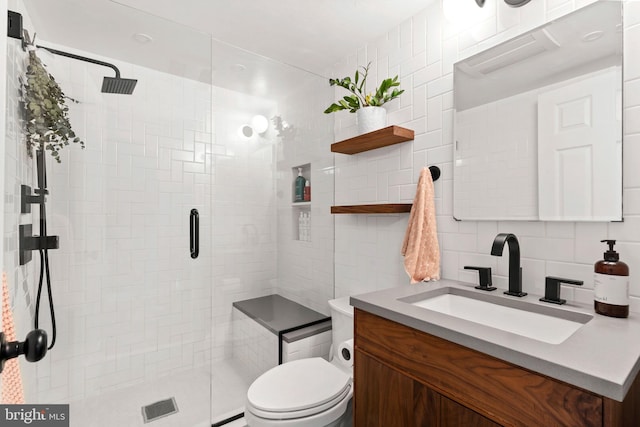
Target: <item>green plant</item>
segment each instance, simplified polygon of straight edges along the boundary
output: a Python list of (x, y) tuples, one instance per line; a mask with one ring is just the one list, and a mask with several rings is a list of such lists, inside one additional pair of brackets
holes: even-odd
[(68, 115), (69, 108), (66, 104), (67, 99), (77, 102), (66, 96), (57, 83), (52, 75), (48, 72), (31, 45), (29, 46), (27, 71), (23, 83), (23, 100), (26, 108), (26, 143), (29, 156), (33, 156), (33, 149), (49, 151), (56, 161), (60, 163), (60, 151), (71, 142), (78, 143), (84, 149), (84, 142), (73, 132)]
[(397, 75), (393, 78), (384, 79), (375, 92), (367, 93), (366, 82), (371, 62), (367, 66), (360, 67), (363, 71), (356, 70), (353, 80), (348, 76), (342, 79), (330, 79), (329, 81), (331, 86), (341, 86), (353, 94), (347, 95), (337, 102), (330, 105), (323, 113), (327, 114), (342, 110), (349, 110), (352, 114), (359, 109), (368, 106), (380, 106), (396, 98), (405, 91), (398, 88), (399, 84)]

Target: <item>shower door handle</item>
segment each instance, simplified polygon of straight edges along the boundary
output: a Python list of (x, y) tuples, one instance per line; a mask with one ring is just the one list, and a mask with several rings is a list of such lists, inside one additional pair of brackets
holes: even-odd
[(193, 259), (197, 258), (199, 254), (199, 215), (198, 210), (194, 208), (190, 213), (190, 254)]

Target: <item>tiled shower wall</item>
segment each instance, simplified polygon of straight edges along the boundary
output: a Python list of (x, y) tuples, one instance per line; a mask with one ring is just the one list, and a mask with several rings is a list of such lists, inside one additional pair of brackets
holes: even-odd
[[(441, 270), (443, 278), (477, 281), (474, 273), (463, 270), (463, 265), (482, 265), (494, 268), (494, 284), (505, 289), (509, 264), (506, 257), (489, 256), (491, 243), (498, 232), (511, 232), (518, 236), (521, 248), (524, 286), (529, 293), (544, 293), (544, 276), (551, 275), (583, 280), (585, 284), (581, 289), (568, 288), (563, 290), (565, 297), (590, 304), (593, 297), (593, 263), (602, 258), (604, 248), (601, 239), (617, 239), (620, 256), (630, 266), (632, 310), (640, 311), (640, 281), (634, 279), (640, 272), (640, 169), (636, 166), (640, 155), (640, 58), (636, 53), (640, 48), (640, 1), (624, 1), (624, 176), (624, 222), (608, 223), (482, 221), (454, 221), (452, 205), (453, 64), (457, 61), (593, 2), (589, 0), (537, 0), (518, 8), (510, 8), (501, 1), (487, 1), (488, 17), (471, 29), (460, 32), (443, 18), (440, 0), (386, 34), (362, 47), (332, 68), (327, 74), (337, 77), (352, 75), (356, 67), (372, 62), (372, 82), (399, 75), (404, 94), (388, 106), (388, 123), (415, 129), (415, 141), (351, 156), (336, 154), (336, 204), (412, 202), (420, 169), (429, 165), (439, 165), (443, 175), (435, 184), (435, 202), (439, 240), (442, 257)], [(400, 251), (408, 216), (404, 215), (340, 215), (336, 217), (336, 296), (349, 295), (408, 283)], [(336, 141), (355, 135), (355, 116), (347, 113), (337, 113), (335, 125)]]
[[(68, 96), (81, 101), (70, 105), (71, 121), (77, 133), (86, 143), (86, 150), (72, 145), (63, 151), (61, 165), (48, 160), (49, 191), (47, 203), (50, 235), (60, 235), (60, 249), (49, 252), (58, 330), (57, 344), (39, 364), (22, 364), (23, 376), (37, 377), (36, 390), (28, 390), (27, 399), (31, 402), (68, 402), (191, 368), (208, 367), (211, 359), (211, 296), (212, 270), (211, 221), (212, 163), (211, 89), (209, 85), (135, 66), (117, 63), (123, 75), (140, 80), (132, 96), (100, 94), (102, 71), (82, 62), (53, 57), (48, 67)], [(7, 144), (6, 173), (12, 180), (5, 195), (13, 211), (6, 214), (5, 267), (11, 274), (15, 294), (14, 307), (21, 337), (31, 328), (36, 288), (35, 272), (39, 265), (37, 257), (26, 267), (17, 267), (17, 223), (37, 221), (37, 215), (19, 215), (19, 183), (32, 183), (33, 161), (26, 156), (17, 112), (13, 111)], [(11, 39), (9, 60), (12, 65), (10, 104), (17, 111), (17, 77), (26, 57), (17, 40)], [(200, 257), (194, 260), (189, 257), (188, 220), (191, 208), (200, 210), (201, 239)], [(48, 321), (48, 306), (43, 302), (40, 316)], [(48, 322), (43, 322), (46, 330), (51, 331)]]
[[(28, 332), (33, 329), (33, 319), (36, 291), (33, 286), (36, 277), (34, 265), (37, 261), (19, 267), (18, 238), (18, 225), (24, 223), (33, 223), (33, 214), (24, 215), (20, 214), (20, 184), (26, 184), (31, 186), (35, 183), (33, 161), (27, 157), (23, 142), (22, 125), (22, 114), (19, 103), (20, 83), (17, 79), (6, 78), (6, 110), (5, 145), (3, 169), (2, 173), (5, 184), (3, 196), (4, 227), (3, 244), (3, 264), (7, 279), (17, 339), (24, 340)], [(6, 66), (7, 76), (18, 76), (24, 73), (25, 65), (23, 53), (18, 42), (8, 41), (7, 46)], [(23, 358), (19, 358), (25, 395), (35, 396), (37, 390), (35, 365), (29, 363)], [(24, 16), (26, 26), (28, 24), (28, 16)], [(14, 3), (10, 7), (17, 7)]]
[[(334, 221), (330, 211), (334, 198), (333, 156), (329, 148), (333, 140), (333, 116), (320, 113), (332, 102), (332, 91), (326, 79), (308, 74), (299, 74), (295, 84), (288, 85), (289, 92), (284, 93), (279, 105), (281, 117), (290, 126), (281, 132), (277, 140), (277, 156), (278, 260), (278, 293), (301, 304), (328, 315), (330, 314), (327, 301), (334, 297)], [(310, 226), (310, 241), (301, 241), (297, 237), (299, 209), (293, 205), (293, 168), (310, 163), (309, 179), (311, 186), (311, 204), (308, 211), (311, 215)]]

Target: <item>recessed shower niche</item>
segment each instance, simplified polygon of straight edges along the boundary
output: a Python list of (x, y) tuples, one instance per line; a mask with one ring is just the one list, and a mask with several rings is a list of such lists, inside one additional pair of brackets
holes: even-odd
[(292, 211), (292, 234), (295, 240), (302, 242), (311, 242), (311, 163), (304, 164), (292, 167), (292, 185), (291, 189)]

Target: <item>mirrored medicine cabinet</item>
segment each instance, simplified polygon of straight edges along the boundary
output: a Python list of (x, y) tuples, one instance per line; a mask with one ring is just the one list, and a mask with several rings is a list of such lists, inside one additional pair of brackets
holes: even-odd
[(463, 220), (617, 221), (622, 219), (622, 1), (599, 1), (459, 62), (454, 65), (454, 135), (453, 154), (454, 218)]

